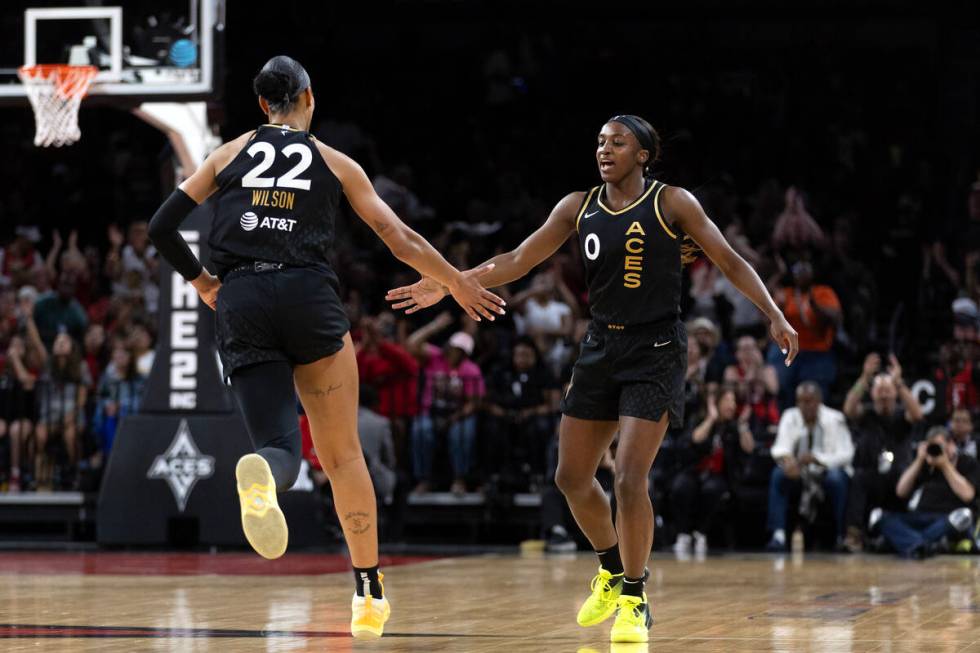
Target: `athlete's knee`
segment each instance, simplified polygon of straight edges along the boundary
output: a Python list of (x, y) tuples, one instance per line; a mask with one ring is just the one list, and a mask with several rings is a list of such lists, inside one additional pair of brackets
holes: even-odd
[(318, 458), (325, 474), (331, 479), (335, 474), (342, 472), (351, 467), (357, 465), (366, 465), (363, 455), (359, 450), (355, 452), (318, 452)]
[(640, 501), (649, 501), (648, 490), (648, 476), (647, 472), (638, 470), (633, 470), (628, 469), (617, 470), (615, 478), (615, 491), (617, 502), (621, 505), (634, 503)]
[(585, 474), (581, 472), (559, 464), (556, 470), (555, 477), (555, 484), (565, 496), (573, 496), (582, 494), (591, 490), (593, 484), (594, 476)]

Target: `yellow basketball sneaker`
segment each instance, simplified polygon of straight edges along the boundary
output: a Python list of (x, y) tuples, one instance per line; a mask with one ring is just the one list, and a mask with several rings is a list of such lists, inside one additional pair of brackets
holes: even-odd
[(591, 582), (590, 587), (592, 592), (589, 598), (582, 605), (577, 616), (577, 621), (580, 626), (587, 627), (599, 624), (614, 614), (617, 607), (617, 600), (622, 590), (623, 574), (614, 575), (599, 566), (598, 573)]
[[(390, 605), (387, 598), (374, 598), (368, 592), (364, 597), (355, 594), (352, 600), (351, 632), (354, 638), (363, 639), (374, 639), (382, 636), (385, 623), (390, 617)], [(383, 581), (383, 574), (378, 574), (379, 581)]]
[(288, 530), (284, 516), (277, 502), (275, 482), (270, 467), (264, 458), (254, 453), (243, 456), (238, 462), (236, 468), (237, 488), (240, 499), (242, 524), (246, 539), (257, 553), (267, 559), (275, 559), (283, 555), (288, 545)]
[(618, 612), (610, 634), (611, 643), (644, 643), (649, 641), (649, 629), (652, 624), (652, 618), (647, 599), (646, 592), (642, 598), (630, 595), (620, 595), (617, 601)]

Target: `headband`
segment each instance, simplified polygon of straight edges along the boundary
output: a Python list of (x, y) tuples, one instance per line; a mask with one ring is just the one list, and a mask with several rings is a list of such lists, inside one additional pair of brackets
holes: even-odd
[(656, 150), (654, 138), (650, 130), (633, 115), (617, 115), (611, 118), (606, 122), (618, 122), (626, 126), (634, 135), (643, 149), (647, 149), (651, 154), (651, 160), (656, 156)]

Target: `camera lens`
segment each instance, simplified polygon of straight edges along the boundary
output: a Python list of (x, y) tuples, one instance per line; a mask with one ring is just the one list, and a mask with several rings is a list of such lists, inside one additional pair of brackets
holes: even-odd
[(942, 455), (943, 451), (942, 447), (936, 443), (932, 443), (927, 446), (926, 452), (929, 456), (936, 457)]

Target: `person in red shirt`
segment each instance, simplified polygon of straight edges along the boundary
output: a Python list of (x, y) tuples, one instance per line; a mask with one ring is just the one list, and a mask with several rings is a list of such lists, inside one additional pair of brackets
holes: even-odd
[(360, 322), (361, 331), (356, 356), (361, 382), (375, 387), (378, 393), (378, 413), (390, 419), (412, 417), (418, 413), (417, 379), (419, 372), (418, 362), (405, 348), (385, 337), (380, 326), (381, 318), (365, 317)]
[[(799, 353), (793, 366), (774, 365), (779, 373), (779, 388), (780, 406), (784, 409), (793, 405), (797, 385), (803, 381), (814, 381), (820, 386), (824, 396), (829, 396), (830, 388), (836, 376), (836, 357), (832, 349), (836, 330), (840, 326), (842, 314), (839, 300), (833, 289), (829, 286), (813, 283), (813, 267), (808, 261), (799, 261), (792, 266), (794, 285), (781, 288), (774, 293), (774, 299), (790, 324), (799, 334)], [(770, 363), (779, 358), (779, 351), (777, 347), (774, 352), (770, 352)]]

